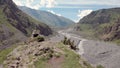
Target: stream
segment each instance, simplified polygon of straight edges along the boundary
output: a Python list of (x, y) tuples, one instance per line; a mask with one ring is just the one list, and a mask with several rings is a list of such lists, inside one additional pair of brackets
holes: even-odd
[(64, 30), (57, 32), (61, 35), (66, 36), (66, 37), (71, 39), (74, 40), (79, 49), (78, 54), (88, 62), (94, 66), (102, 65), (103, 66), (106, 68), (120, 68), (120, 46), (119, 46), (115, 44), (101, 41), (93, 40), (89, 40), (85, 39), (78, 35), (69, 33), (69, 30)]

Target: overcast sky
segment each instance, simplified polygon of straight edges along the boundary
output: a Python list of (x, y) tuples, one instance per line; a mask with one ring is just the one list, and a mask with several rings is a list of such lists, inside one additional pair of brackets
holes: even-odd
[[(65, 11), (65, 8), (68, 9), (68, 8), (72, 10), (75, 9), (73, 10), (77, 10), (72, 13), (76, 14), (78, 14), (74, 16), (77, 16), (79, 19), (88, 14), (93, 10), (105, 8), (120, 7), (120, 0), (13, 0), (17, 5), (21, 6), (25, 6), (33, 9), (40, 10), (45, 9), (47, 11), (51, 12), (60, 16), (63, 15), (61, 16), (68, 17), (70, 19), (75, 20), (73, 21), (78, 20), (71, 17), (65, 15), (69, 15), (69, 14), (64, 14), (60, 12), (56, 11), (60, 9), (60, 8), (62, 9), (64, 9), (63, 12), (64, 10), (64, 13), (68, 12), (66, 11), (68, 10)], [(55, 10), (52, 9), (55, 8), (59, 8)], [(82, 9), (83, 7), (84, 9), (84, 10)]]

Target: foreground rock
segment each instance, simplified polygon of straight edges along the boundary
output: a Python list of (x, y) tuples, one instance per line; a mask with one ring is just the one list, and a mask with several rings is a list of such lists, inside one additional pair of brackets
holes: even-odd
[(5, 67), (10, 68), (31, 68), (28, 66), (32, 66), (30, 67), (35, 68), (34, 66), (34, 62), (38, 60), (40, 57), (44, 57), (49, 58), (47, 59), (57, 56), (55, 55), (60, 53), (59, 50), (56, 50), (58, 49), (53, 46), (56, 44), (49, 42), (43, 42), (39, 43), (37, 42), (33, 42), (28, 44), (22, 45), (18, 47), (13, 51), (9, 54), (5, 62), (4, 63)]
[(10, 53), (7, 57), (3, 64), (4, 67), (2, 68), (65, 68), (63, 67), (68, 68), (93, 68), (93, 67), (81, 58), (80, 57), (79, 55), (74, 52), (76, 51), (71, 50), (68, 46), (63, 44), (59, 42), (60, 43), (53, 41), (41, 41), (43, 42), (31, 41), (33, 42), (29, 42), (21, 44)]

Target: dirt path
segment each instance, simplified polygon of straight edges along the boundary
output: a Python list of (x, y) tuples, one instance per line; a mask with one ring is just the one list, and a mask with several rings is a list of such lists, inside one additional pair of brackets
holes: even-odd
[(63, 60), (64, 62), (64, 57), (62, 56), (58, 58), (54, 57), (48, 61), (47, 67), (50, 68), (63, 68), (61, 67), (62, 65)]

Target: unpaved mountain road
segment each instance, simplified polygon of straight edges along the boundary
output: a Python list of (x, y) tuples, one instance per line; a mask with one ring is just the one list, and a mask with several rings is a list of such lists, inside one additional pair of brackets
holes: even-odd
[[(101, 41), (89, 40), (83, 38), (78, 35), (69, 33), (70, 29), (66, 30), (60, 31), (58, 33), (62, 35), (72, 39), (76, 41), (77, 41), (76, 43), (78, 47), (79, 49), (78, 54), (80, 54), (82, 58), (83, 58), (87, 61), (94, 66), (101, 65), (105, 67), (106, 68), (120, 68), (120, 46), (118, 46), (115, 44)], [(61, 37), (60, 35), (59, 37)], [(78, 45), (77, 43), (78, 42)]]

